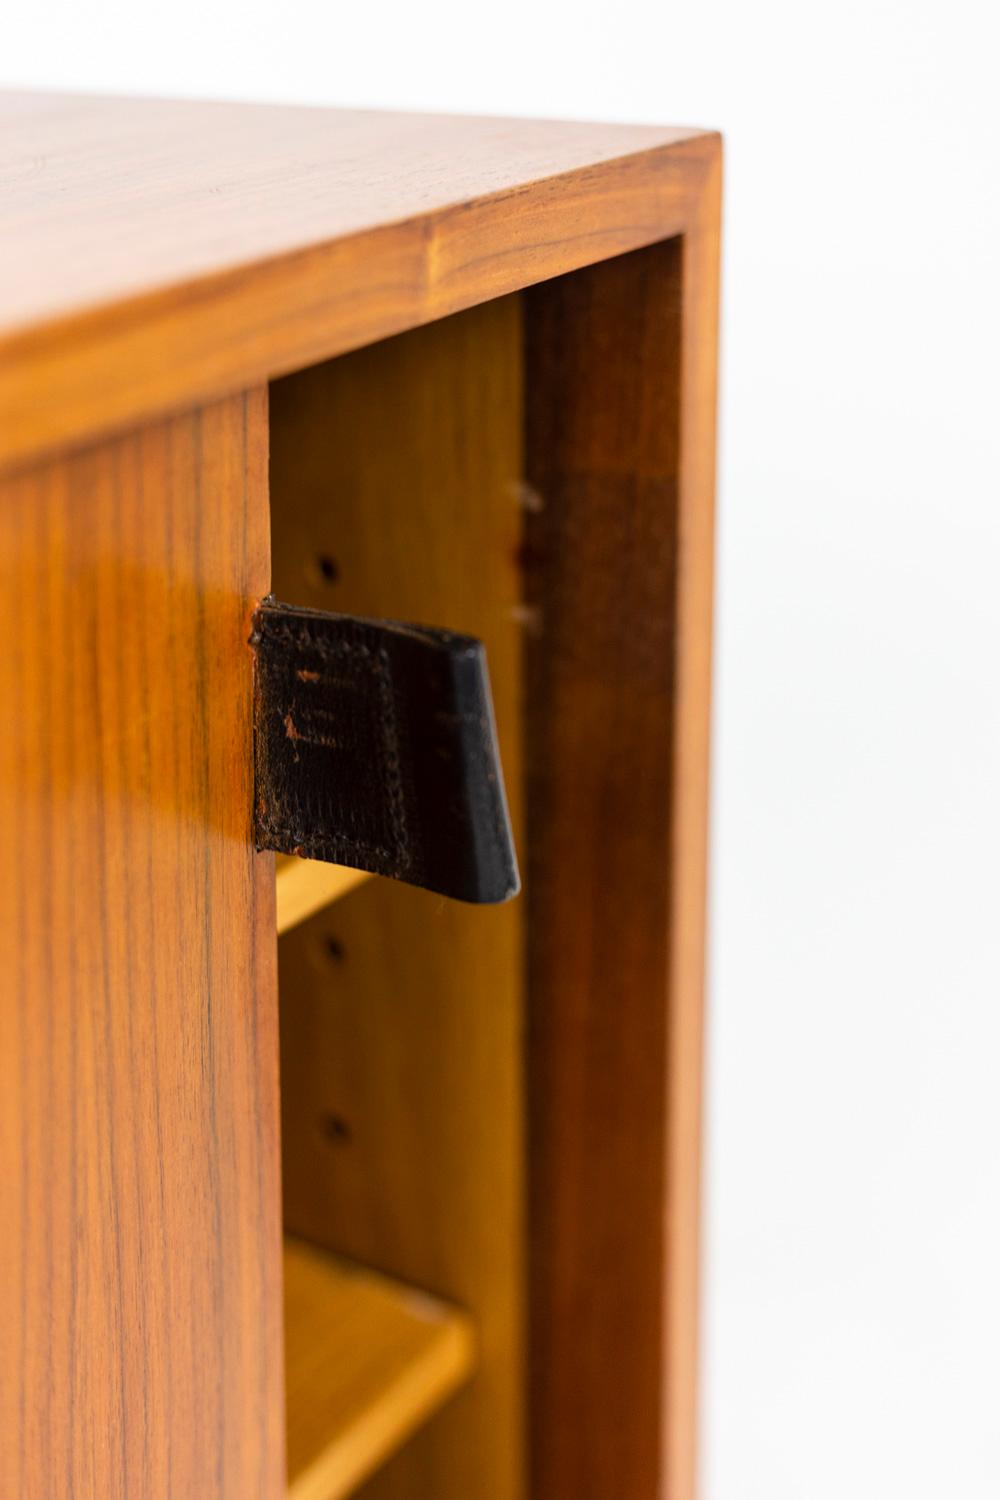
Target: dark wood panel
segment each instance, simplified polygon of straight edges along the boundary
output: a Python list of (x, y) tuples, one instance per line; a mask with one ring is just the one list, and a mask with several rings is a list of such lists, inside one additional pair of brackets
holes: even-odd
[(690, 1499), (694, 1484), (702, 971), (710, 623), (716, 198), (710, 190), (698, 232), (553, 281), (525, 294), (528, 477), (535, 495), (527, 533), (528, 599), (536, 626), (528, 642), (527, 762), (531, 1301), (531, 1437), (533, 1493), (545, 1500)]

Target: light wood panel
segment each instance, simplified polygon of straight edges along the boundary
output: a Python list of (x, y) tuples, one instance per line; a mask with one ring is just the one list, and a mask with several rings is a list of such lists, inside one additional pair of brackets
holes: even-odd
[(285, 1356), (288, 1411), (289, 1500), (343, 1500), (467, 1379), (475, 1363), (475, 1339), (471, 1321), (459, 1311), (405, 1285), (329, 1255), (294, 1239), (287, 1239), (284, 1260)]
[(698, 1386), (700, 1335), (700, 1229), (704, 1063), (703, 1053), (715, 543), (716, 432), (719, 325), (722, 154), (716, 140), (702, 188), (681, 241), (681, 321), (677, 519), (678, 549), (674, 577), (675, 641), (673, 663), (674, 718), (670, 785), (671, 812), (668, 998), (666, 1269), (666, 1411), (661, 1435), (663, 1468), (668, 1492), (684, 1500), (696, 1494), (698, 1479)]
[[(481, 1362), (473, 1382), (364, 1489), (367, 1499), (518, 1500), (523, 1493), (523, 1152), (521, 904), (475, 909), (386, 881), (373, 881), (280, 941), (285, 1211), (288, 1228), (469, 1308), (478, 1329)], [(487, 643), (502, 753), (516, 830), (519, 826), (521, 349), (517, 302), (491, 304), (279, 383), (271, 390), (274, 591), (298, 603), (448, 626), (480, 636)]]
[(44, 94), (0, 95), (0, 238), (5, 250), (0, 294), (0, 464), (22, 462), (33, 454), (312, 363), (540, 280), (683, 230), (716, 144), (705, 132), (659, 127), (506, 120)]
[(289, 930), (332, 903), (372, 877), (368, 872), (299, 857), (278, 854), (276, 858), (276, 927), (279, 935)]
[(527, 473), (536, 496), (527, 533), (528, 597), (538, 628), (528, 637), (528, 755), (529, 1047), (532, 1284), (531, 1401), (533, 1493), (545, 1500), (690, 1500), (695, 1488), (702, 991), (710, 656), (718, 207), (717, 178), (684, 237), (548, 283), (526, 294)]
[(265, 393), (253, 392), (49, 463), (0, 485), (0, 690), (7, 720), (0, 741), (0, 861), (11, 874), (0, 915), (0, 1495), (26, 1500), (278, 1499), (283, 1490), (277, 1062), (273, 860), (252, 851), (251, 659), (247, 645), (252, 601), (268, 584)]

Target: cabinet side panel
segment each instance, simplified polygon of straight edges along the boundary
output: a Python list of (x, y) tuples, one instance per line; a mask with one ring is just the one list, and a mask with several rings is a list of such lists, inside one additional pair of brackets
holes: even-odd
[(250, 610), (268, 584), (266, 391), (259, 390), (186, 414), (9, 478), (0, 485), (0, 689), (7, 719), (0, 743), (0, 848), (8, 879), (0, 929), (0, 1493), (26, 1500), (190, 1500), (276, 1500), (283, 1492), (276, 988), (272, 857), (253, 854)]
[[(364, 1487), (365, 1500), (519, 1500), (523, 1493), (523, 1279), (522, 902), (474, 908), (385, 880), (373, 880), (280, 941), (285, 1214), (288, 1228), (467, 1307), (478, 1326), (478, 1370), (471, 1384)], [(521, 345), (518, 301), (505, 298), (278, 382), (272, 390), (272, 471), (275, 588), (281, 598), (318, 607), (446, 626), (480, 636), (487, 645), (502, 757), (517, 838), (520, 802), (520, 599)]]
[(711, 443), (710, 429), (696, 434), (688, 419), (686, 248), (674, 239), (541, 286), (526, 294), (527, 473), (536, 496), (528, 527), (528, 598), (536, 622), (527, 649), (527, 745), (530, 1245), (532, 1493), (547, 1500), (690, 1499), (694, 1428), (703, 905), (711, 535), (711, 479), (688, 482), (686, 442)]

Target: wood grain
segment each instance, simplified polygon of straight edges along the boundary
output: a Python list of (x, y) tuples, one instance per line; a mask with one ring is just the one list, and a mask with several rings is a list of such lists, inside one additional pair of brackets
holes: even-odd
[(7, 719), (0, 745), (0, 850), (11, 879), (0, 917), (0, 1495), (25, 1500), (277, 1500), (283, 1490), (277, 1062), (273, 860), (252, 853), (250, 606), (268, 580), (265, 394), (258, 390), (23, 473), (0, 486), (0, 685)]
[(711, 134), (685, 129), (503, 120), (17, 93), (0, 96), (0, 235), (5, 263), (0, 296), (0, 466), (281, 374), (564, 272), (680, 232), (690, 222), (717, 143)]
[(535, 495), (527, 536), (528, 596), (537, 624), (528, 641), (528, 785), (529, 1015), (532, 1492), (549, 1500), (689, 1500), (695, 1489), (702, 989), (710, 658), (718, 204), (717, 175), (684, 237), (578, 272), (525, 293), (528, 476)]
[[(466, 1307), (476, 1321), (481, 1359), (472, 1383), (365, 1488), (366, 1500), (520, 1500), (523, 1493), (523, 1282), (522, 905), (476, 909), (377, 879), (280, 940), (285, 1214), (289, 1229)], [(297, 603), (451, 627), (480, 636), (487, 644), (501, 747), (516, 832), (519, 826), (521, 353), (518, 303), (496, 302), (278, 383), (271, 392), (274, 590)]]
[(285, 1243), (284, 1289), (289, 1481), (288, 1500), (342, 1500), (395, 1451), (468, 1377), (475, 1363), (475, 1339), (471, 1321), (456, 1309), (401, 1284), (290, 1238)]
[[(719, 191), (719, 140), (706, 132), (11, 94), (0, 99), (0, 582), (7, 733), (0, 740), (0, 840), (15, 881), (0, 926), (0, 1495), (79, 1500), (276, 1500), (283, 1488), (273, 860), (251, 853), (249, 605), (267, 586), (266, 393), (230, 394), (312, 364), (273, 385), (275, 588), (293, 602), (453, 625), (487, 640), (515, 820), (525, 722), (529, 837), (524, 904), (477, 912), (374, 880), (282, 939), (286, 1211), (292, 1228), (472, 1309), (481, 1330), (478, 1376), (364, 1486), (364, 1500), (692, 1499), (696, 1467), (698, 1201)], [(530, 1486), (525, 1461), (525, 1394), (530, 1395)]]
[(673, 664), (674, 725), (669, 792), (671, 805), (668, 1007), (666, 1262), (668, 1272), (665, 1317), (666, 1408), (662, 1430), (661, 1462), (667, 1493), (684, 1500), (696, 1494), (698, 1478), (698, 1404), (700, 1329), (700, 1240), (704, 1057), (703, 1053), (715, 543), (716, 421), (718, 376), (722, 154), (717, 140), (701, 192), (681, 243), (681, 323), (677, 521), (678, 547), (674, 579), (675, 646)]

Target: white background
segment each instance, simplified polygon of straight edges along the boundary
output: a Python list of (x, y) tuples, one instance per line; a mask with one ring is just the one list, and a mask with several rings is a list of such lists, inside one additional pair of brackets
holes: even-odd
[(1000, 970), (997, 862), (1000, 846), (1000, 522), (997, 351), (1000, 346), (997, 38), (987, 0), (845, 0), (820, 6), (797, 0), (711, 0), (674, 7), (642, 0), (515, 0), (478, 7), (466, 0), (344, 5), (253, 0), (38, 4), (7, 9), (0, 62), (8, 83), (716, 125), (728, 136), (708, 1167), (704, 1487), (706, 1500), (996, 1500), (1000, 1493)]

